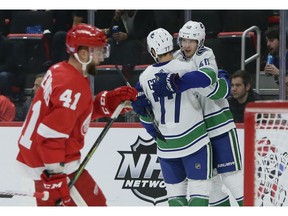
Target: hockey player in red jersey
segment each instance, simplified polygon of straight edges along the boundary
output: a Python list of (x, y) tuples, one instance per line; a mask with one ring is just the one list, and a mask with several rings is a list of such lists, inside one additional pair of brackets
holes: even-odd
[(109, 52), (109, 48), (106, 42), (106, 37), (100, 29), (86, 24), (78, 24), (71, 29), (67, 34), (66, 43), (67, 51), (70, 55), (69, 60), (58, 63), (50, 67), (45, 76), (40, 88), (35, 96), (28, 113), (18, 142), (19, 150), (17, 158), (17, 163), (21, 171), (35, 182), (35, 190), (38, 192), (45, 191), (49, 191), (49, 199), (45, 201), (37, 199), (37, 206), (53, 206), (60, 198), (63, 205), (74, 206), (84, 205), (89, 206), (106, 206), (106, 200), (102, 191), (87, 170), (85, 169), (70, 191), (68, 185), (69, 179), (71, 179), (79, 166), (81, 157), (80, 152), (84, 145), (84, 136), (87, 132), (90, 121), (99, 117), (109, 117), (120, 103), (128, 100), (135, 101), (137, 92), (134, 88), (123, 86), (111, 91), (101, 91), (94, 99), (89, 85), (88, 73), (96, 71), (95, 66), (102, 62)]

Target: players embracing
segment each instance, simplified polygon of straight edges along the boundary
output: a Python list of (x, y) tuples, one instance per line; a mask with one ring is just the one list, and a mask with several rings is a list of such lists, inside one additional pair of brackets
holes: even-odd
[[(141, 117), (141, 122), (146, 129), (157, 141), (159, 159), (168, 195), (168, 202), (170, 206), (207, 206), (208, 202), (212, 206), (230, 206), (229, 196), (222, 191), (223, 184), (229, 189), (241, 207), (243, 200), (243, 175), (240, 151), (236, 129), (226, 98), (229, 94), (230, 90), (229, 78), (226, 72), (218, 69), (213, 51), (209, 48), (204, 46), (205, 36), (205, 28), (202, 23), (189, 21), (180, 29), (178, 39), (180, 50), (175, 53), (173, 58), (173, 44), (172, 37), (165, 29), (156, 29), (147, 36), (148, 50), (157, 63), (148, 67), (139, 78), (140, 85), (137, 100), (132, 103), (134, 109)], [(166, 140), (166, 143), (157, 138), (155, 130), (151, 126), (152, 121), (147, 116), (146, 109), (153, 111), (159, 128)], [(212, 169), (214, 177), (212, 178)]]

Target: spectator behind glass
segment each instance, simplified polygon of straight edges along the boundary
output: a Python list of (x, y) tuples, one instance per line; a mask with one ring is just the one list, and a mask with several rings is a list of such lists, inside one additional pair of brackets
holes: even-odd
[[(111, 45), (111, 54), (108, 64), (116, 64), (131, 67), (131, 71), (135, 65), (140, 64), (141, 56), (142, 51), (146, 51), (147, 47), (146, 38), (150, 31), (154, 30), (156, 27), (156, 22), (154, 16), (154, 12), (150, 10), (115, 10), (115, 14), (112, 20), (108, 35), (110, 39), (109, 42)], [(118, 26), (118, 31), (113, 31), (113, 26)]]
[(35, 77), (34, 85), (32, 89), (33, 91), (33, 97), (37, 92), (40, 87), (41, 87), (41, 83), (43, 79), (43, 78), (45, 75), (45, 73), (39, 73), (41, 74), (37, 74)]
[(36, 94), (38, 90), (41, 86), (41, 83), (45, 75), (45, 73), (40, 73), (35, 76), (35, 78), (34, 85), (32, 89), (32, 94), (31, 96), (26, 98), (25, 102), (23, 104), (22, 108), (20, 108), (22, 112), (18, 113), (17, 112), (17, 117), (18, 115), (20, 116), (16, 119), (19, 121), (24, 121), (28, 112), (29, 109), (34, 97)]
[(15, 105), (11, 102), (9, 98), (3, 95), (0, 95), (0, 122), (5, 121), (13, 121), (15, 117), (16, 109)]
[[(266, 40), (266, 44), (268, 51), (269, 54), (273, 56), (272, 64), (266, 64), (264, 70), (267, 75), (272, 75), (277, 85), (279, 85), (279, 44), (280, 46), (279, 39), (279, 27), (280, 26), (276, 25), (269, 28), (268, 29), (265, 33)], [(288, 48), (287, 50), (288, 44), (288, 38), (286, 34), (286, 72), (288, 69)]]
[(247, 103), (262, 99), (260, 95), (258, 94), (252, 89), (251, 78), (248, 72), (243, 70), (239, 70), (232, 74), (231, 79), (231, 95), (228, 99), (228, 100), (230, 107), (231, 112), (232, 112), (235, 123), (243, 123), (244, 121), (244, 111)]

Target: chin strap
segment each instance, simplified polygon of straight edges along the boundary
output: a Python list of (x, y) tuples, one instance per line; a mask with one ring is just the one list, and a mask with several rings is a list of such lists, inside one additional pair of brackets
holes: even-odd
[(153, 58), (156, 63), (160, 63), (159, 62), (157, 54), (155, 58), (153, 55), (152, 55)]
[(84, 77), (88, 77), (88, 74), (86, 70), (88, 64), (90, 64), (93, 58), (93, 57), (91, 54), (89, 57), (89, 61), (85, 63), (86, 62), (82, 62), (79, 58), (78, 54), (76, 53), (74, 53), (74, 56), (77, 60), (82, 66), (81, 71), (82, 69), (82, 73)]

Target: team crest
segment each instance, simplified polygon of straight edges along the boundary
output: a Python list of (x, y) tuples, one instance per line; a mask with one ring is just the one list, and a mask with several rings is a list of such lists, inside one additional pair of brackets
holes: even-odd
[(155, 205), (161, 202), (167, 201), (165, 185), (160, 167), (160, 163), (158, 162), (158, 158), (156, 153), (157, 149), (156, 143), (153, 139), (145, 140), (138, 136), (136, 142), (130, 146), (132, 151), (118, 151), (122, 158), (116, 175), (114, 180), (123, 180), (122, 189), (128, 189), (132, 191), (134, 195), (143, 200), (147, 202), (153, 203)]

